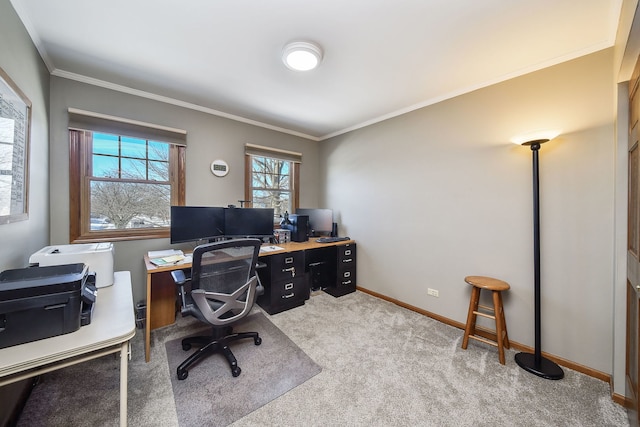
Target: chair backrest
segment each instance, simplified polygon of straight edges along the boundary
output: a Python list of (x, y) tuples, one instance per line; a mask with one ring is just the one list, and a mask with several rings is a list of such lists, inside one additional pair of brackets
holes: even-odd
[(194, 249), (192, 262), (191, 285), (191, 297), (204, 318), (210, 323), (217, 325), (228, 324), (247, 314), (255, 302), (256, 296), (256, 285), (255, 270), (258, 258), (261, 241), (257, 239), (236, 239), (201, 245)]

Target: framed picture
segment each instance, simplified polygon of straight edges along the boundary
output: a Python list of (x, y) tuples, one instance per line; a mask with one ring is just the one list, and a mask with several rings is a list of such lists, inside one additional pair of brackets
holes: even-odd
[(0, 67), (0, 225), (28, 219), (28, 178), (31, 113), (32, 103), (4, 71)]

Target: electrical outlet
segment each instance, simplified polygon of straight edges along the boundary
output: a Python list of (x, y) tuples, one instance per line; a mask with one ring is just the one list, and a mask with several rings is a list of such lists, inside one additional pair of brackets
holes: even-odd
[(435, 297), (439, 297), (439, 291), (435, 289), (430, 288), (429, 287), (427, 291), (428, 295)]

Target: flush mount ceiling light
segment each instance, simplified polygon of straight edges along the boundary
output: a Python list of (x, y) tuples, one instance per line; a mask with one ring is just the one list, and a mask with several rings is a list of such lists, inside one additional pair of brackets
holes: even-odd
[(282, 59), (285, 65), (290, 69), (296, 71), (308, 71), (317, 67), (322, 59), (323, 54), (321, 48), (316, 44), (309, 42), (296, 41), (288, 44), (284, 47)]

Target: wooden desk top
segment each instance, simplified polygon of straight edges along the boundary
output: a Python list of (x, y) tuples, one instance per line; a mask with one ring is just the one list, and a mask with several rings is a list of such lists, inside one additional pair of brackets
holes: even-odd
[[(278, 247), (283, 248), (279, 250), (261, 251), (259, 255), (260, 257), (278, 254), (305, 250), (349, 244), (355, 244), (355, 240), (350, 240), (328, 243), (318, 243), (316, 238), (312, 238), (305, 242), (289, 242), (281, 244), (263, 244), (261, 248)], [(148, 273), (154, 273), (166, 271), (172, 271), (177, 269), (190, 268), (191, 266), (191, 259), (190, 257), (185, 260), (172, 265), (157, 266), (149, 261), (148, 254), (144, 254), (144, 258), (145, 266)]]
[(281, 244), (266, 244), (262, 245), (262, 248), (268, 248), (272, 246), (275, 246), (283, 248), (282, 250), (278, 250), (266, 252), (261, 251), (260, 256), (267, 256), (275, 254), (291, 252), (320, 248), (325, 247), (342, 245), (347, 244), (353, 244), (356, 242), (353, 240), (348, 240), (336, 242), (328, 243), (318, 243), (316, 238), (312, 238), (305, 242), (289, 242)]

